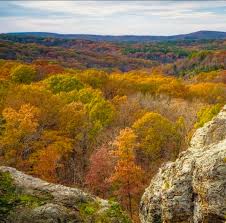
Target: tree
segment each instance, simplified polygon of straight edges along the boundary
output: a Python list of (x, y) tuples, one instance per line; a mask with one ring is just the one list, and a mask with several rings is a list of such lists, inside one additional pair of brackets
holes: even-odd
[(36, 75), (37, 74), (35, 69), (32, 66), (28, 65), (21, 65), (23, 64), (19, 65), (13, 69), (10, 75), (12, 80), (17, 83), (19, 83), (30, 84), (34, 79)]
[(101, 92), (102, 91), (96, 90), (98, 89), (88, 88), (84, 88), (80, 90), (77, 94), (77, 99), (83, 103), (86, 104), (92, 103), (90, 102), (96, 99), (101, 99), (103, 96)]
[(88, 127), (88, 118), (86, 110), (84, 105), (80, 102), (73, 102), (71, 103), (66, 105), (61, 109), (60, 113), (60, 117), (59, 119), (60, 123), (60, 128), (71, 137), (76, 139), (78, 141), (83, 140), (82, 137), (83, 134), (85, 134), (84, 131), (87, 131)]
[(159, 114), (154, 112), (149, 112), (135, 122), (132, 127), (137, 135), (138, 137), (139, 146), (144, 152), (148, 159), (147, 163), (150, 163), (150, 161), (154, 161), (161, 158), (166, 158), (168, 159), (173, 158), (177, 155), (178, 147), (180, 144), (180, 136), (177, 131), (176, 125), (170, 121), (166, 118)]
[(63, 74), (59, 74), (50, 77), (44, 81), (47, 85), (48, 89), (49, 89), (55, 94), (61, 92), (68, 92), (74, 90), (79, 90), (83, 88), (84, 86), (76, 77), (69, 75)]
[(5, 152), (5, 159), (12, 165), (19, 165), (25, 157), (29, 150), (31, 141), (39, 126), (39, 120), (40, 110), (36, 107), (32, 106), (29, 104), (23, 104), (18, 111), (14, 110), (14, 109), (9, 107), (4, 109), (2, 114), (5, 121), (4, 131), (0, 139), (1, 144)]
[(104, 127), (105, 127), (110, 124), (113, 119), (115, 114), (115, 110), (111, 103), (101, 98), (100, 100), (96, 99), (92, 100), (90, 104), (86, 107), (88, 107), (89, 115), (91, 122), (95, 125), (100, 125), (102, 129)]
[(109, 180), (115, 185), (116, 189), (116, 193), (119, 198), (123, 200), (126, 200), (125, 203), (130, 214), (131, 218), (133, 218), (134, 210), (133, 211), (134, 202), (138, 197), (143, 188), (142, 186), (142, 182), (144, 174), (143, 170), (135, 163), (135, 154), (134, 150), (136, 146), (136, 136), (133, 131), (133, 130), (129, 128), (125, 128), (124, 130), (121, 130), (119, 135), (115, 141), (116, 150), (114, 152), (115, 158), (116, 156), (117, 162), (115, 168), (115, 170)]
[(203, 82), (205, 83), (201, 83), (190, 85), (189, 88), (189, 93), (192, 98), (200, 98), (200, 99), (212, 104), (219, 103), (225, 103), (226, 99), (226, 88), (225, 84), (221, 83), (215, 83)]
[(85, 172), (87, 165), (88, 158), (92, 152), (97, 135), (111, 122), (114, 114), (113, 106), (107, 101), (101, 98), (95, 98), (88, 104), (84, 104), (80, 102), (73, 102), (64, 106), (60, 112), (60, 127), (67, 135), (75, 140), (74, 151), (72, 156), (77, 162), (77, 168), (80, 168), (80, 172), (81, 176), (80, 178), (82, 183)]
[(100, 196), (104, 198), (108, 195), (109, 197), (110, 193), (111, 185), (108, 179), (111, 175), (114, 169), (114, 158), (107, 145), (104, 145), (96, 151), (91, 155), (90, 160), (89, 170), (86, 175), (85, 182), (88, 188), (94, 193), (98, 196)]
[(54, 95), (53, 93), (46, 89), (41, 85), (36, 84), (31, 84), (29, 85), (21, 85), (15, 86), (9, 90), (7, 96), (5, 100), (5, 106), (7, 107), (11, 107), (16, 110), (17, 110), (24, 104), (29, 104), (40, 109), (40, 125), (44, 128), (51, 128), (57, 125), (58, 121), (59, 111), (63, 104), (58, 95)]
[(79, 74), (80, 79), (85, 83), (86, 83), (92, 87), (94, 88), (98, 88), (102, 89), (108, 80), (108, 74), (102, 70), (90, 69), (88, 69)]
[(76, 179), (80, 182), (76, 183), (83, 183), (83, 179), (87, 165), (87, 157), (89, 153), (89, 148), (91, 145), (93, 139), (91, 136), (90, 131), (92, 131), (92, 126), (89, 121), (88, 115), (85, 106), (80, 102), (73, 102), (71, 103), (66, 105), (60, 112), (60, 123), (59, 128), (71, 138), (75, 140), (75, 142), (71, 156), (73, 160), (72, 167), (74, 183), (75, 183)]
[(146, 113), (144, 109), (143, 110), (140, 104), (139, 105), (139, 100), (129, 100), (127, 96), (120, 96), (116, 95), (112, 100), (112, 102), (116, 109), (116, 118), (114, 121), (114, 123), (118, 126), (125, 128), (126, 126), (130, 126), (139, 118)]
[(38, 141), (39, 142), (34, 142), (33, 148), (34, 152), (29, 160), (33, 167), (33, 173), (38, 176), (44, 179), (52, 182), (56, 182), (63, 178), (65, 181), (65, 175), (63, 174), (67, 166), (65, 166), (63, 161), (68, 158), (71, 153), (73, 149), (73, 141), (69, 138), (64, 136), (61, 132), (57, 131), (49, 130), (45, 130), (42, 134)]

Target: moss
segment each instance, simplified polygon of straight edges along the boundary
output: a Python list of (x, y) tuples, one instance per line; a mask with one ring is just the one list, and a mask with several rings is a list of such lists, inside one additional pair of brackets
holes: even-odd
[(98, 203), (96, 202), (92, 202), (88, 203), (84, 203), (79, 206), (80, 213), (85, 219), (87, 216), (91, 216), (95, 214), (95, 211), (96, 213), (99, 208), (100, 208)]
[(9, 173), (4, 173), (0, 172), (0, 219), (4, 219), (9, 213), (10, 212), (19, 207), (21, 208), (25, 207), (28, 208), (32, 208), (45, 204), (49, 197), (47, 196), (40, 197), (36, 197), (31, 195), (21, 193), (17, 190)]
[[(105, 211), (105, 212), (106, 219), (114, 219), (114, 218), (118, 220), (118, 222), (123, 223), (129, 223), (131, 222), (129, 218), (125, 214), (119, 204), (114, 202), (110, 202), (110, 208)], [(108, 222), (107, 220), (106, 223)]]
[(0, 172), (0, 209), (0, 218), (8, 214), (8, 213), (13, 207), (17, 205), (18, 201), (18, 199), (15, 193), (15, 188), (12, 183), (12, 180), (9, 174), (7, 173), (2, 173)]
[(91, 202), (89, 203), (84, 203), (79, 206), (80, 214), (84, 222), (106, 223), (111, 223), (109, 222), (116, 223), (130, 223), (131, 221), (129, 219), (118, 204), (114, 202), (110, 202), (110, 207), (105, 209), (100, 209), (102, 208), (99, 202)]
[(24, 194), (18, 196), (20, 203), (20, 205), (27, 206), (33, 208), (40, 206), (46, 203), (46, 200), (42, 198), (38, 198), (30, 195)]

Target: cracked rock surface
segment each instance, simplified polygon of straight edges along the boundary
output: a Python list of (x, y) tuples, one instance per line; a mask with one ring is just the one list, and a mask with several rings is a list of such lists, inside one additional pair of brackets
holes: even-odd
[(140, 207), (140, 219), (142, 223), (222, 223), (226, 223), (226, 105), (221, 112), (211, 121), (207, 123), (201, 128), (196, 131), (191, 140), (189, 149), (181, 153), (175, 162), (168, 163), (163, 166), (152, 180), (149, 187), (145, 191), (141, 200)]

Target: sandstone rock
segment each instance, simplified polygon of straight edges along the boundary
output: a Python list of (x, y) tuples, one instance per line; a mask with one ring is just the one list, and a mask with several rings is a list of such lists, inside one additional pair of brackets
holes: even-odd
[(196, 131), (192, 138), (190, 148), (186, 151), (182, 152), (179, 157), (175, 162), (168, 163), (163, 166), (152, 180), (150, 186), (146, 189), (141, 201), (140, 208), (140, 218), (142, 223), (158, 223), (162, 222), (169, 223), (226, 223), (226, 105), (219, 114), (211, 121), (207, 123), (201, 128)]

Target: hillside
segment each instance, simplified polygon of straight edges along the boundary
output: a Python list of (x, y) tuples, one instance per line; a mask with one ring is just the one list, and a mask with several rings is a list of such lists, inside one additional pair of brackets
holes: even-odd
[(79, 39), (97, 41), (102, 41), (123, 42), (142, 42), (163, 41), (167, 41), (188, 40), (192, 40), (213, 39), (225, 39), (226, 37), (226, 32), (212, 31), (200, 31), (192, 33), (178, 35), (166, 36), (145, 36), (127, 35), (119, 36), (103, 35), (99, 35), (77, 34), (62, 34), (54, 33), (36, 32), (32, 32), (12, 33), (8, 33), (8, 35), (15, 35), (27, 37), (31, 36), (40, 37), (49, 37), (67, 39)]
[[(0, 162), (9, 172), (21, 174), (26, 178), (39, 183), (41, 179), (52, 188), (61, 188), (71, 191), (71, 187), (80, 191), (84, 191), (96, 201), (97, 197), (121, 205), (113, 207), (124, 211), (134, 223), (139, 223), (139, 204), (144, 190), (164, 163), (177, 160), (189, 146), (189, 142), (193, 133), (216, 115), (226, 102), (226, 40), (185, 40), (161, 42), (113, 42), (27, 36), (9, 35), (0, 35)], [(38, 199), (27, 192), (18, 194), (12, 179), (4, 175), (4, 179), (10, 187), (9, 196), (0, 201), (10, 208), (28, 208), (33, 218), (34, 214), (46, 213), (46, 209), (62, 213), (62, 220), (69, 217), (64, 213), (71, 210), (80, 220), (84, 213), (95, 219), (102, 209), (99, 204), (82, 204), (83, 209), (76, 203), (75, 208), (81, 210), (76, 212), (71, 206), (66, 206), (63, 201), (56, 204), (55, 199)]]
[[(180, 40), (176, 41), (140, 43), (129, 42), (112, 42), (102, 41), (98, 42), (89, 40), (84, 40), (29, 36), (19, 35), (2, 35), (0, 37), (0, 59), (4, 59), (21, 60), (30, 63), (40, 60), (45, 60), (50, 62), (59, 64), (65, 67), (81, 69), (92, 68), (104, 69), (108, 71), (119, 71), (126, 72), (131, 70), (146, 69), (151, 69), (160, 65), (165, 74), (174, 75), (183, 75), (187, 72), (191, 74), (194, 69), (195, 72), (216, 70), (224, 68), (224, 55), (226, 48), (226, 40)], [(162, 66), (166, 64), (170, 64), (170, 66)]]

